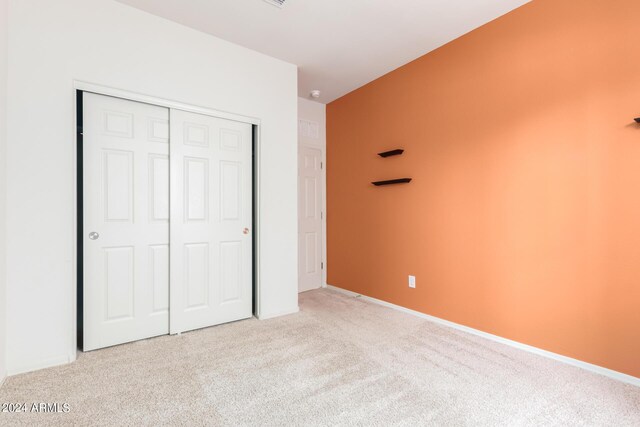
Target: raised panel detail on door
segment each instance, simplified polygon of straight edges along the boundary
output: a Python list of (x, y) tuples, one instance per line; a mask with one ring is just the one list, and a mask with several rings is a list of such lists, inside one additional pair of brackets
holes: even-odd
[(168, 297), (169, 293), (169, 146), (167, 142), (169, 113), (168, 109), (106, 96), (84, 93), (83, 112), (83, 299), (83, 350), (87, 351), (169, 333)]
[(171, 241), (170, 269), (171, 279), (171, 334), (252, 317), (252, 193), (251, 189), (252, 181), (252, 125), (171, 109), (170, 143), (171, 194), (185, 194), (181, 197), (172, 197), (170, 225)]
[(184, 138), (183, 143), (187, 145), (208, 147), (209, 143), (209, 127), (205, 125), (196, 124), (192, 123), (184, 123)]
[(128, 151), (104, 150), (103, 154), (104, 158), (104, 175), (103, 179), (104, 191), (105, 221), (131, 221), (132, 217), (133, 203), (133, 153)]
[(304, 217), (309, 219), (313, 219), (317, 218), (319, 212), (317, 203), (318, 195), (318, 191), (317, 187), (319, 183), (315, 177), (304, 177), (304, 184), (305, 188), (304, 197), (305, 202)]
[(161, 119), (149, 119), (149, 133), (148, 137), (149, 141), (158, 142), (169, 143), (169, 121)]
[(241, 167), (239, 162), (230, 162), (222, 161), (220, 164), (220, 200), (222, 209), (221, 220), (237, 220), (240, 218), (241, 204)]
[(210, 192), (208, 179), (209, 173), (209, 163), (208, 159), (196, 158), (184, 158), (184, 201), (185, 217), (187, 221), (203, 221), (207, 219)]
[(320, 149), (301, 146), (299, 152), (299, 292), (319, 288), (322, 284), (322, 218), (321, 214), (322, 198), (321, 164), (322, 154)]
[(167, 155), (151, 154), (149, 157), (149, 205), (150, 219), (153, 221), (168, 221), (169, 217), (169, 189), (167, 184), (169, 181), (169, 160)]
[(105, 274), (105, 287), (106, 291), (105, 300), (106, 305), (105, 314), (105, 321), (111, 321), (126, 318), (130, 318), (134, 316), (133, 306), (134, 290), (134, 247), (121, 247), (117, 248), (104, 248)]
[(318, 169), (319, 158), (317, 156), (315, 152), (311, 153), (308, 153), (303, 155), (304, 159), (304, 168), (311, 171), (314, 171)]
[(169, 245), (151, 245), (149, 248), (149, 276), (153, 286), (153, 313), (167, 313), (169, 309)]
[(134, 135), (133, 124), (134, 119), (133, 114), (120, 112), (108, 111), (103, 111), (104, 123), (104, 134), (107, 135), (126, 138), (133, 138)]
[(184, 280), (186, 295), (186, 309), (196, 309), (208, 306), (209, 268), (209, 259), (208, 243), (198, 243), (196, 244), (189, 244), (185, 245), (184, 257), (185, 261), (185, 275)]
[(242, 133), (237, 131), (226, 129), (221, 129), (220, 134), (220, 146), (221, 150), (232, 151), (240, 151), (242, 146)]
[(237, 300), (241, 297), (242, 287), (241, 277), (242, 273), (242, 242), (238, 241), (234, 242), (222, 242), (220, 245), (220, 253), (222, 303)]
[(318, 253), (317, 255), (318, 239), (319, 237), (317, 232), (309, 232), (305, 234), (305, 247), (304, 245), (305, 253), (305, 272), (308, 274), (312, 274), (317, 272), (317, 261)]

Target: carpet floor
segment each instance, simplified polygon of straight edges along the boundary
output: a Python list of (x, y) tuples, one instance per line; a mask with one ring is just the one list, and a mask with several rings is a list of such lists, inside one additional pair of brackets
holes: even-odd
[(347, 425), (378, 426), (402, 425), (471, 426), (640, 426), (640, 388), (591, 373), (330, 290), (319, 290), (301, 294), (299, 314), (263, 321), (252, 319), (174, 336), (156, 338), (79, 355), (75, 363), (8, 378), (0, 390), (0, 403), (69, 403), (69, 413), (0, 413), (0, 425), (122, 425), (303, 426)]

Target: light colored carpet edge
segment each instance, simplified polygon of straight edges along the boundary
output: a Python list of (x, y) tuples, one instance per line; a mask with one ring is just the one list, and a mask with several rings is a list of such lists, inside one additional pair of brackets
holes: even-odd
[(334, 290), (348, 296), (355, 297), (419, 317), (456, 330), (469, 333), (492, 341), (508, 345), (509, 346), (571, 365), (582, 369), (639, 387), (640, 387), (640, 378), (636, 377), (566, 356), (505, 338), (440, 318), (371, 297), (363, 295), (344, 289), (330, 285), (326, 285), (329, 290)]
[(635, 387), (437, 324), (327, 289), (301, 294), (299, 314), (263, 321), (252, 319), (175, 336), (162, 337), (79, 355), (77, 363), (8, 378), (0, 391), (0, 402), (69, 402), (72, 411), (65, 414), (0, 414), (1, 425), (297, 425), (490, 425), (507, 426), (530, 425), (568, 426), (573, 425), (640, 426), (640, 389)]

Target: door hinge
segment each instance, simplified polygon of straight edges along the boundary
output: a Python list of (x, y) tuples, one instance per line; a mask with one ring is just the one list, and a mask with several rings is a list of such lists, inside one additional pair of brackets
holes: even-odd
[(321, 262), (321, 269), (324, 269), (324, 264), (325, 263)]
[(321, 169), (323, 169), (323, 162), (320, 163)]
[(323, 213), (321, 210), (321, 219), (323, 219)]

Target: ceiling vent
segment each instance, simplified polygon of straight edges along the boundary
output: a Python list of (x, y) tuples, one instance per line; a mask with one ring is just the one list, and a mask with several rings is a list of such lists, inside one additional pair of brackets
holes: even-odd
[(270, 4), (278, 7), (281, 8), (283, 7), (286, 0), (263, 0), (266, 2)]

